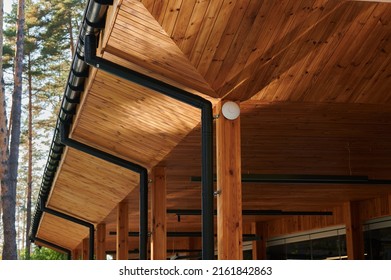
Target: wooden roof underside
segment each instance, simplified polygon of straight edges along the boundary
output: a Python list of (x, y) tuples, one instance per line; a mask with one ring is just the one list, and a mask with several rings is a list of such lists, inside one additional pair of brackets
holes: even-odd
[[(208, 99), (215, 105), (220, 99), (241, 100), (242, 154), (242, 170), (244, 174), (306, 174), (329, 175), (363, 175), (378, 179), (391, 179), (391, 4), (378, 1), (298, 0), (275, 1), (245, 0), (198, 1), (194, 0), (152, 1), (123, 0), (115, 2), (109, 11), (99, 54), (105, 58)], [(151, 169), (158, 165), (165, 166), (167, 173), (167, 208), (200, 209), (200, 182), (190, 182), (190, 176), (200, 176), (200, 110), (95, 69), (90, 71), (85, 91), (72, 127), (71, 138)], [(138, 174), (110, 164), (69, 148), (64, 153), (48, 202), (49, 207), (96, 224), (105, 221), (109, 231), (115, 231), (115, 206), (124, 199), (131, 201), (130, 219), (133, 230), (138, 232)], [(329, 210), (346, 201), (367, 199), (391, 192), (388, 185), (295, 185), (243, 183), (243, 209), (308, 210), (312, 211)], [(87, 234), (87, 230), (44, 214), (37, 236), (69, 249), (75, 248)], [(169, 215), (168, 230), (200, 231), (200, 217), (187, 217), (178, 222), (176, 215)], [(261, 216), (250, 219), (264, 220), (272, 217)]]

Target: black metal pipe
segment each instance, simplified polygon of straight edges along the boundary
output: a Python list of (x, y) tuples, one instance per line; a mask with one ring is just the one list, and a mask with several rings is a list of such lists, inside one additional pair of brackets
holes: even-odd
[(148, 236), (148, 176), (147, 171), (145, 168), (140, 174), (140, 199), (139, 204), (140, 214), (139, 229), (140, 227), (139, 238), (139, 245), (140, 249), (139, 258), (141, 260), (147, 260)]
[[(243, 183), (273, 183), (296, 184), (391, 184), (391, 180), (375, 179), (370, 179), (366, 176), (354, 176), (332, 175), (314, 175), (286, 174), (242, 174), (241, 178)], [(189, 178), (193, 182), (199, 182), (203, 179), (198, 176), (193, 176)], [(214, 181), (216, 181), (216, 176), (214, 176)]]
[(93, 156), (116, 165), (133, 171), (137, 173), (140, 173), (147, 170), (145, 168), (139, 165), (118, 157), (100, 150), (70, 138), (69, 137), (70, 124), (62, 122), (60, 125), (60, 132), (61, 142), (65, 145)]
[[(254, 209), (256, 210), (242, 210), (242, 215), (247, 216), (251, 216), (251, 215), (255, 216), (264, 215), (274, 216), (293, 215), (299, 215), (322, 216), (329, 216), (333, 215), (333, 212), (329, 211), (294, 211), (272, 210), (258, 210)], [(171, 214), (175, 214), (179, 216), (185, 216), (189, 215), (190, 216), (194, 216), (201, 215), (201, 210), (197, 209), (167, 209), (167, 213)], [(217, 211), (215, 209), (214, 211), (214, 215), (217, 215)]]
[(86, 34), (84, 44), (85, 49), (84, 54), (85, 62), (90, 65), (116, 76), (153, 90), (194, 107), (201, 109), (202, 143), (202, 226), (203, 235), (202, 240), (203, 254), (202, 252), (203, 259), (214, 260), (214, 243), (213, 196), (213, 119), (212, 104), (203, 98), (153, 78), (147, 76), (102, 58), (96, 56), (97, 40), (95, 34)]
[(60, 246), (56, 244), (50, 242), (37, 237), (33, 238), (32, 239), (33, 242), (37, 241), (43, 244), (51, 247), (57, 250), (64, 252), (66, 255), (67, 253), (67, 259), (70, 260), (71, 260), (72, 257), (71, 250), (68, 249)]
[[(167, 237), (171, 237), (175, 238), (182, 237), (202, 237), (202, 232), (167, 232)], [(260, 239), (259, 235), (253, 234), (243, 234), (243, 241), (255, 241)], [(128, 232), (128, 236), (131, 237), (135, 237), (139, 236), (139, 232)], [(108, 233), (111, 235), (115, 235), (118, 233), (116, 232), (112, 231)]]
[(148, 176), (147, 169), (139, 165), (115, 156), (82, 143), (70, 138), (69, 137), (69, 124), (62, 122), (60, 125), (60, 134), (61, 142), (65, 145), (101, 159), (121, 167), (128, 169), (140, 174), (140, 209), (144, 210), (140, 212), (140, 243), (139, 241), (140, 249), (140, 260), (146, 260), (147, 258), (148, 227)]
[(94, 238), (95, 240), (94, 231), (94, 226), (93, 224), (61, 212), (53, 209), (47, 208), (45, 204), (45, 202), (42, 197), (40, 203), (40, 205), (41, 211), (58, 217), (72, 222), (86, 227), (89, 229), (89, 259), (92, 260), (94, 259)]

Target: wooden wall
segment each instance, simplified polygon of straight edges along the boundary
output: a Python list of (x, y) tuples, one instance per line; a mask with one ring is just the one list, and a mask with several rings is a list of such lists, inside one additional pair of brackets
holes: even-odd
[[(343, 207), (342, 205), (331, 209), (333, 216), (301, 216), (287, 217), (266, 222), (268, 238), (305, 231), (340, 225), (345, 225)], [(360, 217), (362, 223), (371, 219), (387, 216), (391, 216), (391, 194), (388, 194), (367, 200), (359, 201)]]

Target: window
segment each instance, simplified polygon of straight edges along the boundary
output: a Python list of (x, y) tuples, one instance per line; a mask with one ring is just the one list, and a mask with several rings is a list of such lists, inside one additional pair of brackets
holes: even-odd
[(346, 259), (346, 243), (345, 228), (330, 228), (287, 236), (272, 239), (267, 242), (267, 258), (273, 260), (296, 259), (308, 260), (337, 259)]
[(364, 226), (364, 234), (365, 254), (365, 258), (369, 260), (391, 260), (391, 217), (386, 217), (372, 220), (367, 222)]

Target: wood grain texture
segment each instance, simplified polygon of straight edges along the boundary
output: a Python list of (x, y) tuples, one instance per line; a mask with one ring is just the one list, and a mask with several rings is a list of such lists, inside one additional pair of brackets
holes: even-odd
[(164, 167), (156, 167), (153, 171), (153, 180), (151, 188), (151, 260), (165, 260), (167, 257), (167, 253), (166, 212), (166, 180), (165, 171)]
[(117, 232), (116, 238), (117, 236), (116, 247), (116, 256), (118, 260), (128, 260), (128, 233), (129, 229), (128, 218), (128, 205), (127, 201), (122, 201), (118, 204), (117, 211), (117, 228), (116, 232)]
[[(391, 179), (391, 54), (391, 4), (377, 1), (301, 0), (268, 1), (258, 0), (140, 0), (114, 1), (114, 6), (109, 9), (107, 23), (98, 54), (111, 61), (205, 98), (214, 105), (225, 100), (241, 101), (241, 128), (241, 174), (363, 175), (373, 179)], [(150, 171), (158, 165), (166, 168), (166, 208), (201, 209), (201, 184), (190, 180), (191, 176), (201, 176), (201, 131), (199, 110), (142, 87), (97, 70), (91, 70), (73, 124), (71, 138), (144, 166)], [(360, 215), (364, 220), (390, 215), (391, 185), (279, 184), (242, 183), (242, 209), (301, 211), (333, 211), (333, 217), (297, 217), (242, 216), (243, 224), (257, 222), (267, 223), (267, 236), (273, 236), (345, 223), (342, 207), (347, 201), (360, 201)], [(137, 232), (139, 215), (138, 175), (67, 148), (57, 172), (48, 206), (96, 224), (106, 222), (107, 232), (116, 230), (116, 205), (124, 199), (129, 205), (129, 226)], [(44, 214), (38, 236), (67, 248), (76, 248), (89, 233)], [(201, 231), (201, 217), (166, 214), (166, 231)], [(115, 251), (115, 237), (106, 235), (107, 248)], [(174, 239), (167, 237), (167, 248), (178, 248)], [(129, 238), (129, 249), (137, 249), (136, 238)], [(181, 239), (177, 245), (189, 247), (189, 240)]]
[(106, 260), (106, 225), (105, 223), (101, 223), (97, 225), (96, 230), (96, 260)]
[(346, 230), (346, 245), (347, 255), (349, 260), (361, 260), (365, 259), (364, 256), (364, 240), (362, 227), (363, 225), (361, 217), (360, 218), (359, 203), (357, 202), (346, 202), (344, 205), (345, 216)]
[(221, 111), (221, 107), (224, 103), (218, 105), (218, 111), (220, 116), (216, 121), (216, 146), (217, 192), (220, 192), (217, 196), (217, 237), (218, 259), (223, 260), (243, 259), (243, 254), (242, 249), (243, 245), (242, 234), (242, 187), (241, 176), (242, 172), (241, 165), (241, 148), (240, 117), (234, 120), (225, 119)]

